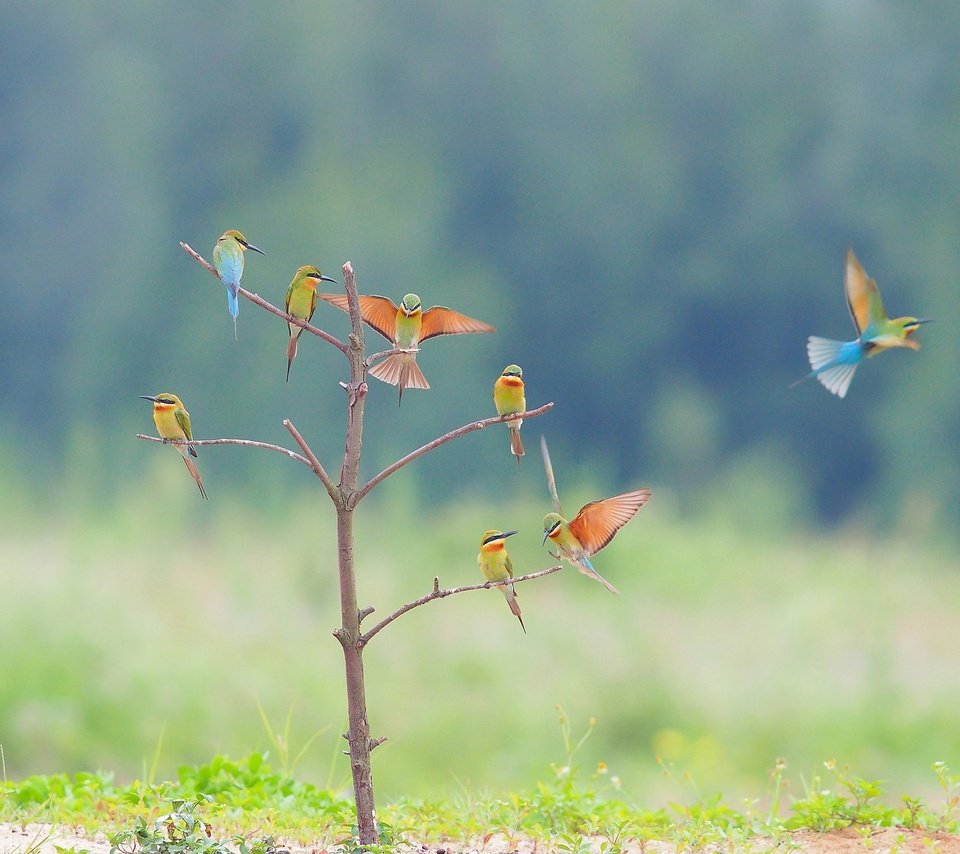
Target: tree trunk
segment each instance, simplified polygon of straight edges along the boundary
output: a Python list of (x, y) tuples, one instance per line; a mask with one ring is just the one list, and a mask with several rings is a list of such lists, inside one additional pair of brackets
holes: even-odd
[(360, 629), (360, 617), (357, 600), (353, 544), (353, 523), (354, 501), (362, 445), (364, 405), (367, 388), (364, 379), (364, 335), (352, 265), (348, 262), (342, 267), (352, 329), (347, 355), (350, 365), (350, 383), (344, 386), (347, 396), (347, 422), (345, 450), (338, 491), (337, 512), (339, 583), (341, 598), (341, 628), (335, 633), (342, 646), (344, 656), (349, 728), (347, 735), (354, 787), (359, 841), (361, 845), (374, 845), (379, 843), (370, 758), (372, 746), (367, 715)]
[(342, 626), (335, 634), (342, 645), (344, 658), (349, 728), (345, 736), (348, 742), (357, 816), (359, 842), (363, 845), (377, 844), (379, 839), (376, 821), (375, 805), (370, 758), (371, 744), (369, 725), (367, 717), (362, 653), (353, 561), (353, 510), (338, 508), (337, 520)]

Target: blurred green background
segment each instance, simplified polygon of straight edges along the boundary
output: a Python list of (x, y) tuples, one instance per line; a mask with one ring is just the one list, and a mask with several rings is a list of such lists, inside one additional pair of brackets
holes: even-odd
[[(531, 636), (524, 637), (497, 595), (474, 594), (420, 610), (384, 632), (368, 653), (372, 727), (392, 740), (376, 754), (375, 775), (387, 793), (444, 794), (458, 783), (497, 789), (526, 783), (560, 755), (554, 703), (578, 720), (600, 719), (590, 747), (638, 797), (658, 798), (657, 754), (728, 794), (751, 791), (779, 754), (803, 769), (830, 757), (905, 784), (928, 778), (933, 759), (960, 766), (956, 501), (960, 483), (957, 316), (960, 206), (960, 8), (952, 4), (752, 2), (443, 3), (6, 3), (0, 13), (0, 348), (2, 619), (0, 623), (0, 736), (8, 774), (104, 767), (136, 775), (163, 733), (160, 768), (265, 746), (256, 700), (279, 725), (290, 707), (300, 737), (328, 725), (303, 769), (324, 779), (343, 722), (331, 510), (304, 469), (265, 453), (216, 447), (200, 455), (210, 503), (202, 503), (173, 452), (132, 439), (153, 426), (140, 394), (171, 390), (185, 398), (198, 437), (241, 436), (290, 444), (280, 420), (289, 416), (332, 470), (343, 446), (342, 360), (333, 349), (307, 338), (285, 385), (285, 325), (244, 302), (235, 343), (221, 287), (176, 246), (183, 239), (208, 257), (218, 234), (234, 226), (269, 254), (250, 258), (242, 284), (278, 304), (297, 265), (312, 262), (334, 276), (351, 259), (361, 290), (398, 298), (409, 290), (497, 325), (497, 335), (430, 341), (419, 360), (434, 390), (408, 394), (398, 412), (393, 388), (372, 384), (362, 471), (366, 477), (430, 437), (491, 412), (490, 385), (508, 361), (523, 365), (531, 406), (554, 399), (555, 411), (525, 428), (529, 449), (547, 432), (566, 508), (630, 487), (652, 485), (656, 497), (597, 564), (624, 593), (618, 601), (571, 570), (519, 591)], [(475, 544), (486, 527), (521, 527), (513, 552), (524, 572), (548, 565), (537, 534), (547, 498), (536, 454), (515, 466), (504, 431), (483, 431), (407, 467), (364, 504), (357, 521), (362, 598), (383, 612), (426, 591), (435, 573), (447, 584), (476, 581)], [(806, 371), (805, 336), (853, 337), (842, 296), (843, 251), (850, 244), (879, 283), (890, 313), (933, 317), (920, 353), (893, 353), (863, 366), (844, 402), (813, 383), (787, 388)], [(342, 335), (346, 318), (321, 305), (314, 322)]]

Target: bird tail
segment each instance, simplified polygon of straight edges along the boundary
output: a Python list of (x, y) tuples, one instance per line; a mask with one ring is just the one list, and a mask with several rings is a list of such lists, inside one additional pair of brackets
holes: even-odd
[(521, 611), (517, 598), (514, 585), (505, 585), (501, 588), (512, 613), (517, 617), (524, 632), (526, 634), (525, 626), (523, 622)]
[(298, 341), (302, 328), (298, 327), (294, 333), (293, 328), (291, 326), (287, 352), (287, 357), (288, 361), (286, 377), (286, 381), (289, 381), (290, 369), (293, 361), (297, 354), (298, 345)]
[(228, 310), (233, 320), (234, 325), (235, 339), (237, 339), (237, 319), (239, 311), (238, 286), (227, 284), (225, 283), (227, 298)]
[(522, 419), (514, 422), (508, 422), (508, 426), (510, 431), (511, 449), (511, 453), (516, 456), (519, 465), (520, 459), (525, 453), (520, 433), (520, 428), (522, 424)]
[(417, 364), (415, 353), (399, 353), (389, 356), (371, 368), (368, 373), (386, 383), (399, 386), (400, 398), (405, 388), (430, 389), (428, 381)]
[[(190, 475), (195, 481), (203, 498), (207, 500), (207, 495), (204, 488), (199, 471), (196, 465), (190, 458), (186, 452), (182, 450), (182, 446), (176, 446), (182, 457)], [(197, 456), (195, 449), (191, 446), (186, 446), (189, 451), (189, 454), (195, 457)]]
[(858, 361), (846, 361), (840, 353), (846, 342), (814, 336), (809, 336), (807, 346), (807, 352), (812, 371), (808, 376), (815, 376), (820, 383), (832, 393), (843, 399), (846, 394), (858, 366)]
[(598, 582), (608, 589), (611, 593), (618, 594), (618, 590), (598, 573), (586, 555), (584, 555), (574, 563), (580, 572)]

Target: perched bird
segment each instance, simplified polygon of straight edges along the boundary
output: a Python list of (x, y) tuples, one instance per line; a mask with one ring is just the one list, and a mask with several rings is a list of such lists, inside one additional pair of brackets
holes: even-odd
[(249, 243), (240, 231), (232, 229), (225, 232), (217, 241), (213, 251), (213, 262), (217, 272), (227, 291), (228, 310), (233, 319), (236, 339), (236, 323), (239, 311), (238, 291), (244, 267), (244, 252), (248, 249), (262, 254), (266, 254), (257, 247)]
[(612, 497), (587, 503), (569, 523), (557, 512), (548, 513), (543, 520), (544, 534), (543, 543), (549, 538), (558, 550), (557, 557), (567, 560), (581, 572), (602, 584), (613, 593), (619, 592), (597, 572), (588, 558), (605, 547), (613, 538), (619, 529), (625, 525), (650, 498), (652, 492), (648, 489), (641, 489)]
[(833, 394), (844, 399), (857, 367), (864, 357), (871, 357), (884, 350), (896, 347), (906, 347), (917, 351), (921, 345), (909, 338), (923, 324), (930, 321), (908, 316), (891, 319), (887, 316), (875, 281), (868, 277), (852, 250), (848, 248), (846, 254), (845, 293), (849, 312), (859, 335), (855, 340), (844, 342), (813, 336), (808, 337), (807, 352), (812, 371), (798, 381), (814, 377)]
[[(155, 396), (140, 396), (140, 398), (153, 402), (153, 419), (160, 436), (167, 440), (192, 440), (190, 416), (180, 399), (172, 393), (161, 393)], [(181, 455), (190, 474), (195, 481), (203, 498), (207, 498), (197, 466), (189, 457), (197, 458), (197, 453), (193, 445), (173, 445)]]
[[(386, 297), (375, 295), (359, 296), (360, 309), (362, 320), (383, 336), (397, 349), (406, 351), (389, 356), (370, 368), (369, 373), (382, 381), (399, 387), (400, 401), (405, 388), (429, 389), (429, 384), (416, 362), (416, 357), (420, 344), (434, 336), (471, 333), (493, 333), (495, 327), (442, 306), (433, 306), (424, 312), (419, 295), (409, 293), (404, 296), (399, 307)], [(345, 312), (349, 311), (346, 295), (320, 293), (319, 297)]]
[[(499, 415), (511, 414), (525, 412), (526, 406), (522, 369), (518, 365), (512, 364), (506, 367), (494, 385), (493, 397), (496, 409)], [(518, 463), (524, 454), (524, 450), (520, 434), (520, 429), (523, 423), (522, 419), (506, 421), (510, 433), (511, 447), (511, 453), (515, 455)]]
[[(488, 581), (503, 581), (509, 578), (513, 578), (513, 568), (511, 559), (506, 549), (504, 541), (518, 531), (503, 532), (498, 530), (488, 530), (482, 535), (478, 557), (478, 564), (484, 578)], [(525, 634), (526, 632), (513, 584), (499, 586), (512, 612), (518, 619)]]
[[(316, 289), (320, 281), (338, 284), (335, 279), (323, 275), (317, 267), (308, 265), (298, 269), (286, 292), (285, 309), (287, 313), (301, 320), (309, 322), (314, 314), (317, 302), (317, 294)], [(304, 328), (288, 322), (289, 341), (287, 351), (288, 362), (286, 379), (289, 381), (290, 366), (297, 353), (298, 340)]]

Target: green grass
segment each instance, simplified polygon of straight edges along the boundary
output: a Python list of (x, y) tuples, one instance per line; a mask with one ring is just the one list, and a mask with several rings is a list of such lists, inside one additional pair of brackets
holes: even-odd
[[(448, 799), (451, 793), (522, 791), (557, 755), (556, 704), (577, 721), (599, 721), (580, 758), (585, 769), (605, 763), (626, 804), (703, 801), (676, 781), (687, 773), (703, 793), (722, 791), (732, 804), (753, 797), (779, 755), (795, 770), (783, 797), (798, 799), (828, 757), (884, 784), (894, 802), (905, 791), (926, 799), (938, 794), (931, 763), (960, 767), (954, 651), (960, 647), (960, 601), (955, 547), (895, 533), (881, 539), (855, 528), (817, 535), (763, 516), (767, 501), (737, 515), (728, 507), (686, 519), (673, 509), (669, 494), (655, 485), (655, 498), (596, 561), (623, 594), (616, 598), (570, 569), (518, 589), (529, 634), (523, 636), (498, 593), (482, 591), (430, 604), (396, 621), (371, 644), (366, 657), (372, 735), (390, 739), (374, 753), (374, 778), (381, 801)], [(0, 735), (9, 779), (111, 768), (118, 781), (173, 779), (179, 766), (195, 766), (214, 753), (243, 757), (267, 750), (292, 773), (324, 789), (340, 791), (349, 781), (340, 738), (345, 720), (340, 649), (330, 634), (338, 619), (331, 511), (317, 491), (296, 492), (278, 504), (274, 495), (197, 501), (177, 460), (161, 454), (147, 473), (152, 490), (96, 503), (70, 487), (59, 506), (26, 508), (4, 500), (4, 617), (0, 625)], [(480, 532), (491, 527), (518, 527), (510, 549), (520, 572), (550, 565), (539, 543), (543, 501), (491, 504), (475, 499), (418, 514), (407, 508), (402, 473), (376, 504), (362, 505), (356, 522), (361, 604), (377, 606), (372, 620), (430, 589), (435, 573), (446, 586), (480, 581), (474, 559)], [(289, 714), (285, 761), (262, 725), (258, 705), (280, 733)], [(569, 505), (596, 496), (570, 491)], [(302, 745), (317, 737), (296, 765)]]
[[(828, 831), (855, 828), (866, 836), (880, 828), (894, 827), (928, 836), (957, 832), (960, 779), (941, 764), (934, 769), (943, 791), (938, 804), (907, 797), (896, 807), (884, 802), (881, 783), (861, 779), (829, 762), (810, 782), (805, 795), (781, 810), (786, 767), (780, 762), (769, 775), (764, 798), (735, 807), (716, 795), (650, 810), (624, 799), (616, 782), (602, 765), (587, 775), (575, 761), (586, 737), (573, 744), (567, 719), (560, 714), (567, 754), (564, 762), (531, 789), (503, 794), (459, 794), (444, 800), (401, 798), (379, 809), (384, 850), (399, 842), (438, 844), (449, 840), (480, 845), (497, 836), (511, 846), (525, 838), (552, 851), (589, 852), (591, 841), (600, 840), (601, 852), (619, 852), (628, 844), (662, 840), (681, 850), (699, 851), (720, 846), (729, 851), (751, 850), (750, 841), (762, 838), (764, 851), (797, 830)], [(173, 782), (115, 784), (111, 775), (82, 773), (31, 777), (19, 783), (5, 782), (0, 787), (0, 822), (40, 822), (105, 832), (117, 854), (227, 854), (231, 847), (242, 854), (269, 854), (289, 842), (325, 849), (337, 844), (355, 848), (352, 803), (342, 795), (273, 770), (262, 753), (254, 753), (235, 763), (220, 755), (205, 765), (180, 767)]]

